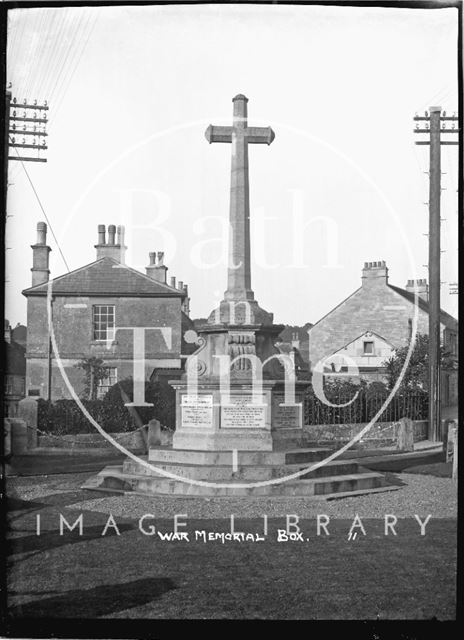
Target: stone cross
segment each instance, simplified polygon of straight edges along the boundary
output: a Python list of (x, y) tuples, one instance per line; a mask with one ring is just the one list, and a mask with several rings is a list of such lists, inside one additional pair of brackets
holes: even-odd
[(254, 300), (254, 295), (251, 288), (250, 253), (250, 224), (248, 144), (271, 144), (275, 136), (273, 130), (269, 127), (249, 127), (247, 123), (247, 104), (248, 100), (244, 95), (240, 94), (233, 98), (233, 126), (216, 126), (210, 125), (204, 134), (209, 143), (217, 142), (232, 143), (231, 179), (230, 200), (230, 219), (231, 235), (229, 248), (228, 284), (224, 299), (237, 301)]

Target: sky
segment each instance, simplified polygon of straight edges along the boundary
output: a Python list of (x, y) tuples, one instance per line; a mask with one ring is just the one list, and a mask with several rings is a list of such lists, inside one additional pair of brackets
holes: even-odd
[[(408, 279), (427, 277), (428, 183), (428, 147), (415, 145), (413, 116), (435, 104), (452, 113), (458, 109), (457, 78), (457, 10), (450, 8), (432, 10), (268, 5), (159, 6), (32, 8), (9, 11), (7, 71), (13, 97), (49, 103), (47, 163), (29, 163), (25, 166), (58, 241), (48, 232), (52, 278), (72, 270), (94, 261), (98, 224), (126, 224), (127, 264), (144, 272), (150, 251), (165, 251), (168, 274), (189, 285), (192, 318), (207, 316), (222, 298), (226, 286), (228, 221), (231, 148), (228, 144), (208, 144), (203, 133), (209, 124), (232, 124), (232, 98), (239, 93), (247, 95), (249, 126), (272, 126), (276, 137), (271, 145), (249, 145), (252, 287), (260, 306), (274, 314), (275, 322), (294, 325), (317, 321), (360, 286), (363, 262), (386, 260), (391, 284), (403, 287)], [(9, 162), (8, 216), (6, 234), (6, 316), (13, 325), (26, 322), (26, 301), (21, 291), (31, 285), (32, 250), (37, 222), (45, 219), (21, 163)], [(458, 146), (442, 146), (442, 307), (457, 317), (457, 295), (449, 294), (449, 283), (457, 282)]]

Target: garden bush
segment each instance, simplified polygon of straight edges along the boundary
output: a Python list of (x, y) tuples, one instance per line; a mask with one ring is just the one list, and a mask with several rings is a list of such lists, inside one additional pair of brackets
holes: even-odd
[[(175, 391), (167, 382), (145, 382), (145, 401), (154, 405), (149, 407), (135, 407), (130, 410), (125, 405), (126, 401), (133, 402), (133, 379), (125, 379), (111, 387), (104, 398), (99, 400), (81, 400), (82, 404), (95, 421), (107, 432), (112, 433), (132, 431), (153, 418), (158, 419), (163, 427), (173, 430), (175, 426)], [(74, 400), (58, 400), (52, 403), (43, 399), (38, 399), (38, 426), (40, 430), (57, 435), (96, 433), (96, 429), (86, 417)]]

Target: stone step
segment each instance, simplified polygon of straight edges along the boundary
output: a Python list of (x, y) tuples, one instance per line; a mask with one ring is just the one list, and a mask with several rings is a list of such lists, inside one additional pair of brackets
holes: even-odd
[(88, 489), (97, 489), (109, 491), (130, 491), (146, 495), (221, 496), (264, 496), (275, 495), (298, 496), (322, 496), (337, 493), (350, 492), (386, 486), (384, 475), (374, 472), (355, 474), (349, 474), (299, 480), (261, 486), (242, 487), (240, 481), (234, 481), (230, 483), (238, 486), (201, 485), (153, 476), (124, 474), (122, 466), (107, 467), (95, 477), (86, 482), (82, 487)]
[[(310, 462), (322, 460), (334, 451), (329, 448), (314, 447), (302, 449), (290, 449), (279, 451), (237, 451), (237, 458), (238, 466), (250, 466), (275, 465)], [(232, 465), (233, 451), (193, 450), (165, 448), (150, 448), (148, 460), (154, 463), (212, 465)]]
[(355, 497), (361, 495), (366, 495), (389, 491), (395, 491), (400, 489), (402, 487), (399, 485), (386, 485), (375, 488), (363, 489), (358, 489), (350, 491), (342, 492), (338, 492), (330, 494), (324, 494), (323, 498), (327, 500), (341, 499), (349, 497)]
[[(238, 480), (259, 481), (286, 476), (299, 471), (303, 471), (313, 463), (308, 463), (304, 466), (300, 463), (282, 465), (238, 466), (235, 472), (231, 464), (225, 465), (206, 465), (186, 463), (152, 463), (157, 469), (167, 471), (179, 477), (211, 481), (227, 481)], [(326, 464), (313, 471), (309, 471), (300, 477), (301, 479), (359, 472), (359, 466), (357, 462), (336, 460)], [(123, 472), (130, 475), (137, 475), (165, 477), (155, 469), (151, 469), (128, 458), (123, 463)]]

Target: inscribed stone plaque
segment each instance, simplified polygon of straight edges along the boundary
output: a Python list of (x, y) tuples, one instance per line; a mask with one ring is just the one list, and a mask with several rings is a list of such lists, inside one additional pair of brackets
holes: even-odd
[(260, 400), (262, 404), (252, 404), (252, 396), (247, 395), (231, 396), (229, 402), (221, 405), (221, 428), (257, 428), (266, 429), (265, 418), (266, 407), (264, 403), (264, 397)]
[(181, 399), (181, 427), (194, 427), (211, 428), (212, 426), (213, 395), (203, 395), (197, 396), (187, 395), (183, 395)]
[(301, 421), (302, 406), (297, 406), (285, 405), (285, 399), (284, 395), (273, 395), (273, 403), (272, 424), (273, 428), (299, 428), (302, 426)]

